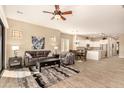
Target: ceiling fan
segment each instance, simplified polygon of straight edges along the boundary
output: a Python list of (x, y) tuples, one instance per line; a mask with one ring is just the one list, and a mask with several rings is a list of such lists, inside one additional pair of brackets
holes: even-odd
[(60, 11), (59, 5), (55, 5), (55, 10), (52, 12), (47, 11), (43, 11), (43, 13), (48, 13), (53, 15), (53, 18), (52, 16), (51, 20), (55, 19), (59, 20), (61, 17), (62, 20), (66, 20), (66, 19), (63, 15), (73, 14), (72, 13), (72, 11), (66, 11), (64, 12)]

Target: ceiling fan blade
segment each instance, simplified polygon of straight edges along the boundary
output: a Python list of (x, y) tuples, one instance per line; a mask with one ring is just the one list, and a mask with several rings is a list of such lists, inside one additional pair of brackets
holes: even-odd
[(43, 13), (47, 13), (54, 14), (53, 12), (43, 11)]
[(62, 19), (62, 20), (66, 20), (66, 18), (61, 15), (60, 15)]
[(61, 9), (59, 7), (59, 5), (55, 5), (55, 9), (57, 10)]
[(50, 19), (52, 20), (56, 17), (54, 16)]
[(61, 13), (63, 14), (61, 15), (72, 14), (72, 11), (66, 11)]

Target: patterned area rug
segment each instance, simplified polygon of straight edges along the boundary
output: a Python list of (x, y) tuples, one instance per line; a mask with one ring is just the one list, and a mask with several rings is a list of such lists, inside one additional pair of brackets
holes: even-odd
[(40, 87), (45, 88), (46, 88), (56, 83), (72, 76), (74, 76), (74, 75), (79, 73), (79, 70), (76, 69), (68, 66), (61, 66), (60, 68), (57, 66), (43, 67), (41, 68), (41, 72), (39, 73), (35, 66), (33, 66), (29, 68), (33, 76), (39, 85)]

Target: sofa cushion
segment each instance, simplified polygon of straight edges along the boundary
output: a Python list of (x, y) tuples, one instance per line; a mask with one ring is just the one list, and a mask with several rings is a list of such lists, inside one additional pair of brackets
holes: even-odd
[(37, 51), (36, 56), (39, 57), (43, 57), (44, 56), (44, 52), (42, 51)]
[(26, 52), (28, 53), (33, 57), (31, 58), (36, 58), (36, 52), (35, 51), (33, 52), (29, 51), (31, 52)]
[(30, 57), (29, 62), (36, 62), (40, 59), (36, 58), (31, 58)]
[(26, 56), (26, 53), (29, 53), (32, 57), (33, 58), (46, 57), (47, 57), (50, 52), (49, 50), (44, 50), (40, 51), (26, 51), (25, 54)]
[(38, 57), (39, 61), (47, 58), (48, 57), (39, 57), (39, 59)]

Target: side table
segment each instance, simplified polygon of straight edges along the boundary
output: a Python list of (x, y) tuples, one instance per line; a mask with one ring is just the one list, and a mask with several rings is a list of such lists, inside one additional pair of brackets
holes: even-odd
[(18, 66), (16, 65), (21, 66), (23, 65), (22, 62), (22, 57), (10, 57), (9, 60), (9, 68), (11, 68), (13, 66)]

